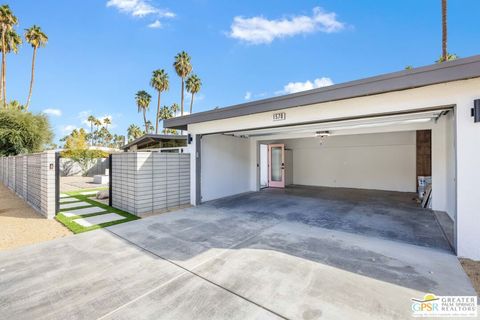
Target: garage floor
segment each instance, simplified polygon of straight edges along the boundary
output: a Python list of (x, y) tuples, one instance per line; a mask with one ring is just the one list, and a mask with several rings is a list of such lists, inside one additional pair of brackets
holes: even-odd
[[(104, 229), (6, 252), (0, 253), (0, 314), (6, 318), (45, 319), (85, 318), (116, 319), (315, 319), (323, 318), (388, 319), (411, 317), (411, 298), (421, 298), (427, 292), (443, 295), (475, 295), (474, 290), (455, 256), (433, 241), (434, 248), (411, 244), (420, 239), (434, 239), (427, 219), (421, 218), (423, 228), (403, 227), (411, 232), (408, 237), (398, 235), (400, 230), (388, 223), (403, 225), (398, 211), (392, 216), (387, 215), (387, 206), (405, 213), (411, 205), (403, 196), (393, 194), (382, 200), (370, 199), (366, 193), (350, 194), (348, 202), (341, 200), (346, 194), (325, 190), (303, 190), (296, 188), (287, 190), (270, 190), (237, 196)], [(369, 220), (383, 219), (383, 229), (397, 232), (381, 232), (381, 226)], [(354, 223), (354, 208), (358, 208), (358, 222)], [(343, 216), (334, 221), (333, 212)]]
[(238, 210), (261, 215), (273, 215), (284, 220), (301, 222), (313, 226), (372, 236), (428, 247), (436, 248), (450, 251), (452, 250), (436, 219), (433, 211), (419, 208), (415, 200), (416, 194), (412, 193), (357, 189), (297, 186), (292, 186), (284, 189), (264, 188), (261, 192), (244, 194), (240, 196), (221, 199), (209, 204), (217, 208), (233, 210)]

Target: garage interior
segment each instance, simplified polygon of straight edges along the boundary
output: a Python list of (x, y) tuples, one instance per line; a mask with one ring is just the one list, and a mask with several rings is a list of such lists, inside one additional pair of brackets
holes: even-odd
[[(455, 208), (456, 204), (454, 134), (455, 115), (453, 106), (433, 110), (314, 123), (254, 129), (202, 136), (201, 187), (202, 202), (234, 196), (218, 201), (219, 205), (264, 214), (284, 213), (284, 217), (321, 227), (394, 240), (422, 246), (455, 251)], [(431, 196), (426, 209), (418, 201), (418, 176), (430, 176), (432, 183)]]

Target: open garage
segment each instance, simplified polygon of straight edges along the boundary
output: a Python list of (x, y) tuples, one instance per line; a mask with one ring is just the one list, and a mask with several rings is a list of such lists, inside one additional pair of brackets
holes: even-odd
[[(480, 56), (394, 73), (312, 90), (233, 106), (167, 120), (164, 125), (169, 128), (188, 130), (192, 149), (192, 204), (197, 204), (254, 191), (260, 196), (240, 201), (242, 210), (261, 209), (273, 199), (294, 199), (297, 205), (290, 215), (308, 214), (310, 220), (325, 221), (324, 227), (401, 241), (423, 246), (452, 250), (462, 257), (480, 259), (479, 236), (478, 202), (473, 201), (480, 176), (475, 164), (480, 162), (478, 147), (480, 125), (476, 123), (471, 110), (479, 96), (480, 74)], [(280, 208), (272, 208), (271, 215)], [(421, 201), (424, 193), (427, 201)]]
[[(233, 204), (250, 212), (257, 211), (273, 214), (288, 203), (290, 217), (331, 229), (336, 229), (447, 250), (454, 248), (455, 195), (454, 188), (455, 162), (453, 138), (454, 108), (445, 107), (421, 112), (300, 125), (222, 133), (202, 136), (201, 185), (203, 202), (253, 190), (259, 191), (259, 196), (238, 198)], [(423, 206), (419, 193), (419, 177), (428, 177), (431, 193)], [(268, 203), (269, 211), (265, 212)]]

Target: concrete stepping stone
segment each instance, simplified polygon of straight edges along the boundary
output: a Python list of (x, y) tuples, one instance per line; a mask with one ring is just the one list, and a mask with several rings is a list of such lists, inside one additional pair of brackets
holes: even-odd
[(72, 197), (70, 195), (66, 194), (60, 194), (60, 198)]
[(80, 192), (81, 195), (89, 196), (90, 195), (96, 195), (98, 191), (86, 191), (84, 192)]
[(63, 197), (65, 198), (60, 198), (60, 203), (76, 202), (82, 201), (78, 199), (73, 197)]
[(93, 225), (96, 225), (109, 222), (125, 219), (126, 218), (115, 213), (108, 213), (110, 214), (105, 214), (91, 217), (75, 219), (76, 220), (72, 220), (83, 227), (89, 227)]
[(80, 201), (81, 202), (64, 203), (60, 204), (60, 209), (66, 209), (78, 207), (87, 206), (91, 206), (92, 204), (86, 202)]
[(66, 212), (62, 212), (63, 215), (67, 217), (71, 217), (73, 216), (89, 214), (100, 213), (106, 213), (107, 211), (101, 208), (97, 207), (87, 207), (89, 208), (84, 208), (80, 209), (70, 210)]

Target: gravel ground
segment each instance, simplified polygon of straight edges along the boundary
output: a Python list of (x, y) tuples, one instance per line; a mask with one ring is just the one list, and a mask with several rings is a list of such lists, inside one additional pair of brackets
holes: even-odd
[(6, 187), (0, 184), (0, 250), (10, 249), (31, 244), (45, 241), (67, 236), (72, 234), (67, 228), (55, 220), (48, 220), (38, 213)]
[(462, 266), (472, 282), (473, 285), (479, 296), (480, 296), (480, 261), (475, 261), (468, 259), (460, 259)]

